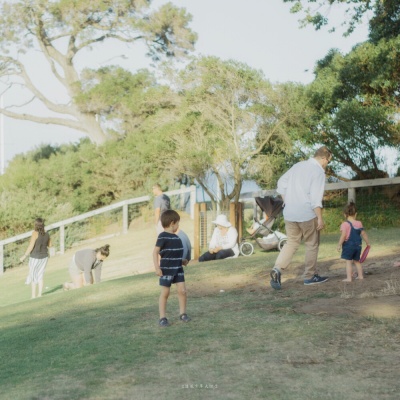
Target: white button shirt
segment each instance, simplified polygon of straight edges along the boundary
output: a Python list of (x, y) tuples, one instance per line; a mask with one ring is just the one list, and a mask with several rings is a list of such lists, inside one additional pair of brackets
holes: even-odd
[(322, 208), (322, 202), (325, 185), (325, 171), (315, 158), (311, 158), (308, 160), (297, 163), (291, 168), (279, 179), (278, 183), (277, 192), (283, 196), (285, 205), (283, 211), (284, 219), (293, 222), (305, 222), (317, 218), (314, 209), (318, 207)]

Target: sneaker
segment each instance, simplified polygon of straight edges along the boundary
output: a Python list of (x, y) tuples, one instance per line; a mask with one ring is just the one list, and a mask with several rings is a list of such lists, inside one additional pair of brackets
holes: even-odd
[(188, 322), (192, 319), (185, 313), (183, 314), (181, 314), (179, 318), (180, 318), (181, 321), (186, 322)]
[(167, 318), (163, 317), (165, 318), (161, 318), (159, 321), (159, 326), (161, 327), (165, 327), (169, 326), (169, 322), (168, 322)]
[(271, 279), (270, 284), (272, 288), (276, 290), (280, 290), (281, 288), (281, 273), (277, 268), (273, 268), (271, 272), (270, 273)]
[(310, 279), (305, 279), (304, 281), (304, 285), (309, 285), (323, 283), (325, 282), (330, 278), (326, 277), (322, 277), (316, 274)]

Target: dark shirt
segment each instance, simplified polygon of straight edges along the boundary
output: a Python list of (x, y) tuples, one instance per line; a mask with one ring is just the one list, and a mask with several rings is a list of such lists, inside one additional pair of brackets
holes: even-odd
[(47, 232), (43, 235), (39, 233), (38, 237), (35, 242), (34, 247), (31, 252), (30, 255), (31, 258), (39, 259), (43, 259), (48, 257), (48, 247), (50, 239), (49, 235)]
[(183, 252), (183, 247), (181, 239), (175, 234), (167, 232), (161, 232), (157, 238), (156, 247), (161, 248), (159, 253), (161, 258), (160, 263), (160, 267), (164, 275), (174, 276), (178, 274), (183, 272), (182, 262)]

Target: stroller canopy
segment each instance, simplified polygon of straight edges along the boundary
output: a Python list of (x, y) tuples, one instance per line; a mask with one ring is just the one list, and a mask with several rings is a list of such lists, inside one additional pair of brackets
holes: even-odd
[(276, 218), (279, 215), (283, 208), (283, 200), (279, 198), (275, 198), (267, 196), (265, 197), (255, 197), (255, 200), (257, 204), (262, 210), (266, 215), (266, 219), (269, 220), (272, 218)]

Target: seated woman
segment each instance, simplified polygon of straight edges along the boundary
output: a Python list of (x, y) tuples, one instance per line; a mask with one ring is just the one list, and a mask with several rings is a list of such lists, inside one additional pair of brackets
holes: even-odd
[(217, 225), (213, 232), (208, 251), (199, 257), (199, 262), (223, 259), (233, 257), (237, 257), (239, 254), (239, 250), (237, 241), (238, 235), (236, 228), (233, 227), (225, 215), (218, 215), (216, 219), (213, 223)]
[(89, 285), (101, 282), (101, 274), (103, 261), (110, 255), (109, 246), (108, 244), (94, 250), (90, 249), (86, 249), (78, 251), (74, 255), (69, 268), (69, 272), (72, 280), (72, 282), (67, 282), (63, 284), (64, 290), (68, 290), (80, 288)]

